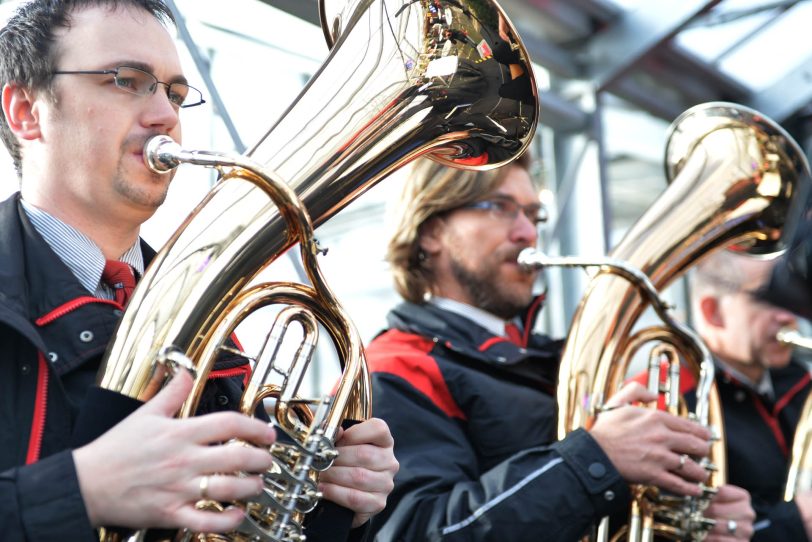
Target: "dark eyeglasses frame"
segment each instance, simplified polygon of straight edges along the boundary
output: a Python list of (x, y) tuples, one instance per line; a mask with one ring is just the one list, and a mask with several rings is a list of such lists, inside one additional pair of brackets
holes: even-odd
[[(167, 97), (172, 104), (180, 108), (187, 108), (196, 106), (206, 103), (201, 91), (194, 87), (185, 83), (179, 82), (169, 83), (160, 81), (152, 74), (142, 69), (129, 66), (119, 66), (115, 68), (103, 70), (63, 70), (53, 71), (51, 75), (114, 75), (114, 80), (116, 88), (138, 96), (149, 96), (155, 94), (159, 84), (166, 87)], [(123, 69), (132, 70), (138, 72), (147, 76), (153, 80), (153, 84), (149, 86), (146, 92), (137, 92), (131, 87), (126, 86), (119, 77), (119, 71)], [(179, 103), (173, 98), (172, 87), (184, 87), (188, 89), (187, 93), (183, 98), (183, 102)], [(185, 103), (190, 96), (194, 96), (195, 92), (200, 99), (191, 103)], [(174, 94), (178, 96), (183, 96), (179, 93)]]
[(546, 209), (542, 206), (534, 204), (523, 206), (510, 197), (503, 196), (499, 196), (470, 203), (459, 207), (463, 209), (484, 210), (493, 213), (499, 217), (511, 220), (516, 220), (520, 211), (533, 224), (537, 226), (544, 223), (548, 220), (548, 215)]

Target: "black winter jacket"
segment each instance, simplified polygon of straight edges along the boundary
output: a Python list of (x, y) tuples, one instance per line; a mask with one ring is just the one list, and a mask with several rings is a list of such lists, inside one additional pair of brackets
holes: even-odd
[[(802, 363), (793, 360), (786, 368), (770, 370), (775, 396), (773, 400), (756, 394), (717, 364), (716, 381), (722, 406), (727, 446), (728, 483), (747, 489), (750, 493), (752, 505), (757, 515), (753, 542), (805, 541), (807, 537), (798, 509), (794, 502), (784, 502), (783, 496), (795, 431), (806, 399), (812, 387), (809, 371)], [(691, 408), (695, 402), (694, 393), (687, 393), (686, 400)]]
[[(622, 510), (629, 502), (628, 486), (590, 434), (579, 429), (557, 443), (555, 391), (560, 343), (538, 335), (523, 338), (526, 348), (493, 335), (467, 319), (434, 306), (402, 303), (389, 314), (390, 329), (373, 340), (366, 351), (373, 379), (373, 411), (390, 425), (400, 466), (386, 510), (374, 519), (370, 530), (378, 541), (575, 541), (602, 517)], [(531, 329), (535, 310), (531, 310), (524, 329)]]
[[(19, 204), (18, 194), (0, 204), (0, 534), (4, 542), (90, 541), (98, 540), (89, 522), (79, 488), (71, 451), (71, 436), (84, 395), (94, 382), (102, 356), (122, 313), (117, 303), (92, 297), (31, 225)], [(237, 407), (248, 365), (244, 358), (218, 359), (202, 398), (199, 413)], [(149, 262), (156, 253), (142, 242), (145, 261)]]

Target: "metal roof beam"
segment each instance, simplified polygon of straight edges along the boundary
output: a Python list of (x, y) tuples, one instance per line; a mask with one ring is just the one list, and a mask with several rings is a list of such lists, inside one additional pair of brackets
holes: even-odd
[(577, 105), (565, 99), (561, 95), (551, 91), (540, 91), (539, 96), (540, 118), (541, 123), (558, 131), (572, 133), (585, 131), (591, 127), (591, 122), (592, 116)]
[(644, 2), (638, 9), (626, 12), (608, 29), (598, 34), (590, 41), (585, 50), (585, 58), (587, 74), (597, 85), (598, 90), (606, 90), (637, 66), (650, 52), (668, 41), (698, 15), (718, 4), (722, 0), (660, 0), (656, 2)]
[(598, 21), (603, 24), (611, 22), (621, 16), (624, 11), (622, 7), (608, 0), (568, 0), (569, 4), (587, 13)]
[[(515, 3), (521, 3), (531, 7), (543, 15), (533, 22), (543, 25), (543, 31), (554, 41), (567, 41), (586, 38), (594, 32), (592, 21), (588, 14), (564, 0), (523, 0)], [(510, 0), (500, 2), (510, 16), (512, 12)]]
[(522, 41), (530, 56), (532, 61), (540, 65), (559, 76), (572, 79), (579, 77), (580, 73), (577, 63), (574, 56), (571, 52), (561, 48), (546, 40), (538, 37), (534, 34), (529, 32), (523, 32), (520, 25), (518, 29), (521, 36)]
[(320, 25), (318, 10), (318, 4), (316, 0), (260, 0), (261, 2), (276, 8), (318, 26)]
[(691, 52), (672, 42), (658, 52), (658, 57), (667, 61), (669, 65), (668, 71), (674, 79), (685, 79), (689, 74), (693, 84), (704, 88), (706, 93), (710, 93), (711, 97), (702, 99), (718, 99), (722, 97), (729, 100), (744, 100), (752, 95), (752, 91), (738, 80), (724, 73), (716, 67), (701, 59)]
[(780, 124), (812, 102), (812, 54), (796, 67), (792, 69), (782, 78), (763, 91), (757, 93), (747, 105), (768, 116)]
[(611, 90), (611, 93), (632, 103), (656, 117), (671, 121), (674, 119), (686, 109), (686, 105), (670, 96), (665, 92), (659, 92), (650, 88), (640, 84), (629, 78), (625, 78), (617, 82)]

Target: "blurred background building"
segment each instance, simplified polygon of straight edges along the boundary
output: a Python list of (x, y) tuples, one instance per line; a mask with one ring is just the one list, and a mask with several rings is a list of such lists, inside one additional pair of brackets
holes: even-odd
[[(543, 181), (542, 197), (552, 218), (541, 232), (543, 249), (554, 254), (602, 255), (611, 247), (665, 188), (663, 157), (668, 124), (684, 110), (697, 103), (720, 100), (737, 102), (758, 110), (782, 124), (809, 154), (812, 141), (812, 24), (812, 2), (799, 0), (501, 0), (536, 64), (536, 76), (541, 95), (541, 123), (533, 147), (534, 171)], [(329, 53), (318, 20), (317, 0), (168, 0), (179, 19), (178, 43), (188, 80), (203, 91), (208, 101), (204, 106), (182, 111), (185, 147), (240, 152), (255, 142), (292, 102)], [(322, 260), (328, 280), (353, 317), (364, 340), (369, 340), (384, 326), (386, 310), (397, 301), (384, 260), (385, 243), (391, 227), (387, 215), (400, 190), (402, 174), (396, 174), (375, 187), (318, 230), (319, 240), (331, 250)], [(211, 171), (183, 166), (175, 180), (166, 206), (144, 227), (143, 236), (159, 248), (217, 179)], [(549, 271), (544, 277), (551, 291), (543, 325), (553, 335), (564, 335), (585, 283), (585, 274), (575, 271)], [(4, 148), (0, 153), (0, 198), (17, 190), (17, 179)], [(291, 279), (298, 275), (291, 259), (281, 257), (263, 277)], [(687, 309), (684, 288), (679, 284), (669, 294), (681, 314)], [(0, 19), (5, 20), (20, 0), (0, 0)]]

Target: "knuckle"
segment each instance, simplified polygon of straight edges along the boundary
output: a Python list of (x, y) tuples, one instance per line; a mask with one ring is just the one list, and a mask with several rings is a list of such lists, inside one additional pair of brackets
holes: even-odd
[(388, 431), (388, 426), (384, 420), (380, 418), (374, 417), (368, 420), (368, 422), (372, 428), (381, 431), (385, 430)]
[(745, 516), (747, 520), (751, 522), (755, 520), (756, 518), (756, 514), (753, 508), (749, 506), (747, 512)]
[(166, 472), (185, 471), (190, 463), (190, 458), (187, 454), (177, 453), (169, 453), (162, 457), (158, 466), (158, 470)]
[(378, 457), (378, 450), (376, 447), (368, 445), (363, 445), (356, 447), (355, 451), (358, 464), (366, 466), (375, 464)]
[(387, 503), (387, 499), (385, 495), (376, 498), (373, 504), (372, 510), (370, 510), (371, 513), (376, 514), (384, 510)]
[(360, 468), (352, 468), (350, 471), (350, 476), (352, 487), (357, 488), (364, 488), (368, 485), (370, 478), (370, 473), (366, 469)]

